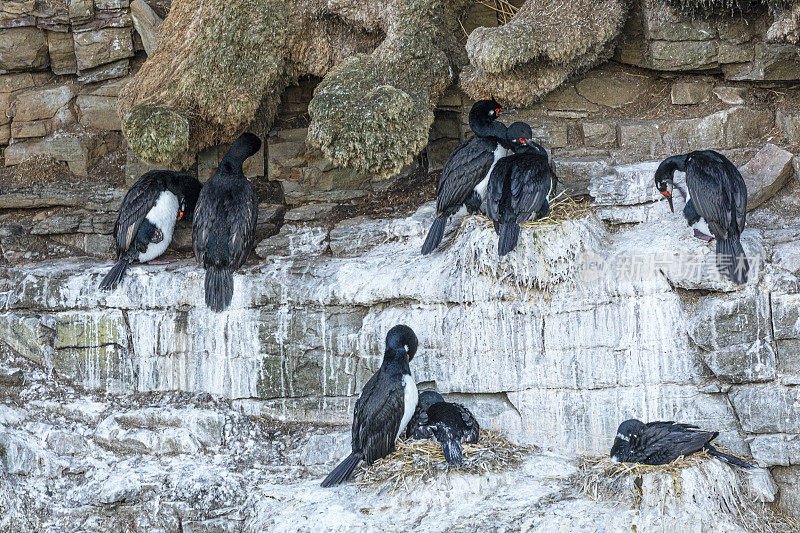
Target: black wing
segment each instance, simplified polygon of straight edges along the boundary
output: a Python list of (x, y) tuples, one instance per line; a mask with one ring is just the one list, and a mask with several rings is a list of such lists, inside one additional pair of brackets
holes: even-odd
[(159, 196), (166, 188), (166, 180), (177, 173), (166, 171), (150, 171), (141, 176), (133, 186), (127, 192), (119, 208), (114, 230), (117, 258), (130, 248), (142, 222), (155, 204)]
[(404, 410), (404, 392), (402, 382), (379, 371), (365, 385), (355, 407), (352, 431), (352, 450), (362, 452), (366, 462), (370, 464), (394, 451), (395, 447), (395, 442)]
[(637, 462), (656, 465), (669, 463), (681, 456), (687, 456), (703, 449), (705, 445), (715, 438), (719, 433), (699, 430), (692, 426), (680, 424), (664, 423), (658, 423), (647, 425), (636, 441), (636, 448)]
[(257, 198), (250, 183), (247, 179), (218, 175), (211, 178), (200, 192), (193, 220), (193, 250), (198, 261), (202, 266), (212, 265), (234, 269), (239, 268), (246, 260), (253, 246), (257, 221)]
[(465, 442), (472, 443), (477, 443), (479, 438), (480, 427), (473, 415), (467, 408), (460, 404), (455, 404), (459, 411), (463, 422), (466, 428), (462, 437)]
[(496, 146), (496, 142), (477, 136), (473, 136), (460, 143), (450, 155), (445, 165), (437, 187), (437, 212), (440, 214), (449, 209), (457, 209), (468, 199), (474, 189), (487, 174), (494, 160), (494, 150)]
[(695, 209), (699, 215), (705, 219), (711, 231), (717, 239), (725, 239), (732, 235), (739, 235), (744, 227), (746, 204), (746, 186), (741, 175), (732, 163), (718, 154), (714, 153), (715, 157), (710, 157), (703, 152), (689, 154), (687, 166), (687, 186)]
[(547, 199), (553, 182), (553, 175), (546, 156), (522, 154), (520, 161), (515, 164), (511, 176), (511, 189), (512, 209), (517, 215), (516, 223), (522, 224), (530, 219), (533, 214), (539, 212)]
[(507, 156), (500, 159), (492, 170), (487, 188), (486, 207), (487, 216), (492, 220), (497, 222), (501, 222), (501, 206), (503, 203), (503, 194), (506, 189), (506, 185), (509, 180), (514, 167), (513, 162), (513, 156)]
[(426, 411), (422, 406), (418, 404), (415, 410), (415, 412), (406, 428), (406, 439), (422, 439), (431, 438), (432, 436), (431, 428), (429, 426), (429, 419)]

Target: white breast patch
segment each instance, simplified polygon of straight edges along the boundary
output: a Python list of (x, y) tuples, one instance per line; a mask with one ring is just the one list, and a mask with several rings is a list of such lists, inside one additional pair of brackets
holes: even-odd
[(498, 143), (496, 148), (493, 153), (494, 155), (494, 159), (491, 166), (483, 180), (474, 189), (484, 201), (486, 198), (486, 190), (488, 186), (488, 182), (491, 175), (492, 171), (498, 160), (504, 157), (511, 152)]
[(156, 203), (153, 207), (147, 214), (145, 218), (158, 228), (163, 232), (163, 240), (158, 243), (150, 243), (145, 253), (140, 253), (138, 259), (141, 262), (146, 262), (154, 259), (164, 253), (171, 241), (177, 219), (179, 207), (178, 197), (170, 191), (163, 191), (160, 194)]
[(415, 383), (411, 375), (404, 374), (403, 377), (404, 399), (404, 412), (396, 439), (400, 437), (404, 432), (415, 411), (418, 401), (418, 391)]

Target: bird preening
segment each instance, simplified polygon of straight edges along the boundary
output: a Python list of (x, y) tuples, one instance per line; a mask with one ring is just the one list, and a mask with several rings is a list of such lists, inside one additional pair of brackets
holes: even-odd
[[(743, 178), (734, 164), (721, 154), (712, 150), (704, 150), (670, 157), (661, 162), (655, 173), (655, 183), (658, 190), (668, 201), (670, 210), (674, 213), (673, 191), (677, 188), (685, 200), (683, 214), (689, 226), (694, 226), (694, 236), (707, 241), (716, 240), (716, 260), (719, 271), (737, 284), (746, 284), (750, 266), (740, 239), (746, 221), (747, 188)], [(674, 171), (684, 172), (686, 176), (686, 189), (674, 182)]]
[(405, 325), (396, 325), (386, 334), (384, 357), (380, 367), (364, 386), (355, 406), (352, 425), (351, 452), (322, 482), (322, 487), (329, 487), (343, 483), (351, 477), (355, 469), (362, 461), (371, 464), (395, 451), (395, 441), (405, 430), (417, 407), (418, 395), (416, 384), (411, 375), (410, 364), (418, 348), (418, 338), (411, 328)]
[(261, 148), (261, 141), (255, 134), (245, 133), (236, 139), (222, 160), (215, 174), (205, 183), (199, 197), (193, 220), (193, 248), (196, 261), (206, 270), (204, 287), (206, 307), (216, 312), (227, 309), (232, 300), (234, 289), (232, 273), (244, 264), (253, 248), (258, 212), (258, 199), (251, 184), (244, 174), (242, 166), (245, 160), (256, 153)]
[(477, 443), (479, 438), (480, 427), (474, 416), (467, 408), (460, 404), (446, 402), (440, 394), (434, 391), (425, 391), (420, 393), (417, 406), (414, 414), (406, 429), (406, 439), (425, 439), (434, 438), (440, 443), (444, 457), (448, 464), (456, 466), (463, 464), (462, 442)]
[(129, 265), (135, 262), (143, 263), (152, 261), (163, 254), (171, 242), (175, 226), (179, 219), (192, 216), (201, 190), (201, 183), (195, 178), (186, 174), (162, 170), (153, 170), (142, 175), (126, 194), (119, 208), (114, 229), (117, 262), (101, 282), (99, 288), (103, 290), (113, 289), (120, 283)]

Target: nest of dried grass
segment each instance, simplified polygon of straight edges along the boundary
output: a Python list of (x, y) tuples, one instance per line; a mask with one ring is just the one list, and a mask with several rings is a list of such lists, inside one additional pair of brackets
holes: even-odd
[(576, 200), (562, 191), (550, 201), (550, 211), (547, 217), (527, 222), (520, 227), (525, 228), (537, 228), (555, 225), (565, 221), (574, 220), (582, 218), (592, 211), (589, 200)]
[[(522, 228), (531, 229), (553, 226), (566, 221), (575, 220), (582, 218), (593, 212), (590, 201), (586, 200), (577, 200), (568, 195), (565, 191), (562, 191), (550, 200), (550, 211), (547, 216), (540, 219), (531, 220), (521, 225)], [(483, 216), (486, 225), (491, 225), (491, 220)]]
[[(682, 457), (666, 465), (646, 465), (635, 463), (614, 463), (608, 456), (600, 457), (581, 457), (578, 461), (579, 471), (576, 477), (576, 488), (585, 495), (594, 500), (611, 500), (618, 501), (627, 497), (631, 498), (636, 508), (640, 508), (642, 501), (642, 477), (648, 474), (654, 474), (671, 477), (676, 493), (682, 494), (682, 471), (692, 467), (700, 467), (714, 457), (703, 451), (686, 457)], [(747, 531), (770, 533), (781, 533), (789, 531), (800, 531), (800, 522), (786, 515), (773, 504), (760, 502), (747, 488), (747, 472), (735, 468), (737, 484), (733, 485), (720, 486), (716, 499), (720, 508), (728, 512), (733, 520)], [(726, 450), (725, 452), (745, 460), (750, 460)], [(648, 502), (651, 506), (656, 502)]]
[(496, 12), (498, 19), (498, 23), (501, 25), (507, 24), (517, 12), (520, 9), (507, 0), (479, 0), (478, 3)]
[(680, 482), (680, 473), (683, 469), (696, 466), (712, 458), (707, 452), (703, 451), (686, 457), (682, 457), (666, 465), (647, 465), (636, 463), (621, 463), (612, 461), (608, 456), (600, 457), (580, 457), (579, 462), (579, 488), (583, 494), (594, 500), (617, 498), (621, 495), (629, 492), (637, 506), (641, 501), (641, 484), (636, 480), (646, 474), (652, 473), (669, 474), (676, 483)]
[(462, 449), (464, 461), (460, 467), (453, 467), (445, 461), (440, 444), (435, 439), (415, 440), (398, 440), (395, 453), (370, 465), (362, 465), (357, 470), (354, 485), (362, 486), (389, 485), (390, 490), (407, 490), (410, 485), (431, 480), (439, 476), (446, 475), (451, 470), (466, 473), (477, 473), (498, 472), (513, 468), (520, 464), (525, 456), (531, 453), (531, 448), (514, 445), (497, 431), (482, 431), (478, 442), (474, 444), (462, 443)]

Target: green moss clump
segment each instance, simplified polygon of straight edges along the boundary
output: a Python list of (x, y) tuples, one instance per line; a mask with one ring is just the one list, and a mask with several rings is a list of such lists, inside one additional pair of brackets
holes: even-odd
[(193, 103), (204, 120), (220, 125), (227, 135), (237, 134), (252, 120), (269, 88), (285, 86), (285, 43), (290, 26), (289, 17), (290, 3), (278, 0), (239, 0), (215, 2), (218, 13), (203, 26), (186, 65), (186, 72), (177, 83), (176, 90), (182, 100)]
[(592, 66), (607, 57), (612, 43), (622, 28), (629, 3), (625, 0), (575, 0), (570, 3), (555, 3), (544, 0), (528, 0), (507, 24), (496, 28), (478, 28), (470, 34), (466, 47), (471, 65), (463, 70), (460, 79), (462, 88), (475, 100), (493, 95), (506, 105), (529, 105), (556, 88), (570, 77)]
[(138, 157), (147, 162), (155, 164), (170, 164), (181, 159), (182, 155), (189, 151), (190, 128), (188, 119), (175, 111), (157, 106), (140, 105), (135, 107), (125, 121), (123, 129), (131, 149)]
[[(309, 131), (309, 141), (320, 148), (331, 161), (380, 178), (396, 174), (426, 146), (435, 103), (452, 79), (457, 67), (457, 45), (452, 32), (454, 5), (437, 0), (414, 0), (396, 6), (398, 10), (386, 39), (371, 55), (360, 55), (344, 60), (331, 70), (319, 86), (309, 108), (312, 121)], [(443, 13), (450, 13), (452, 21), (444, 20)]]

